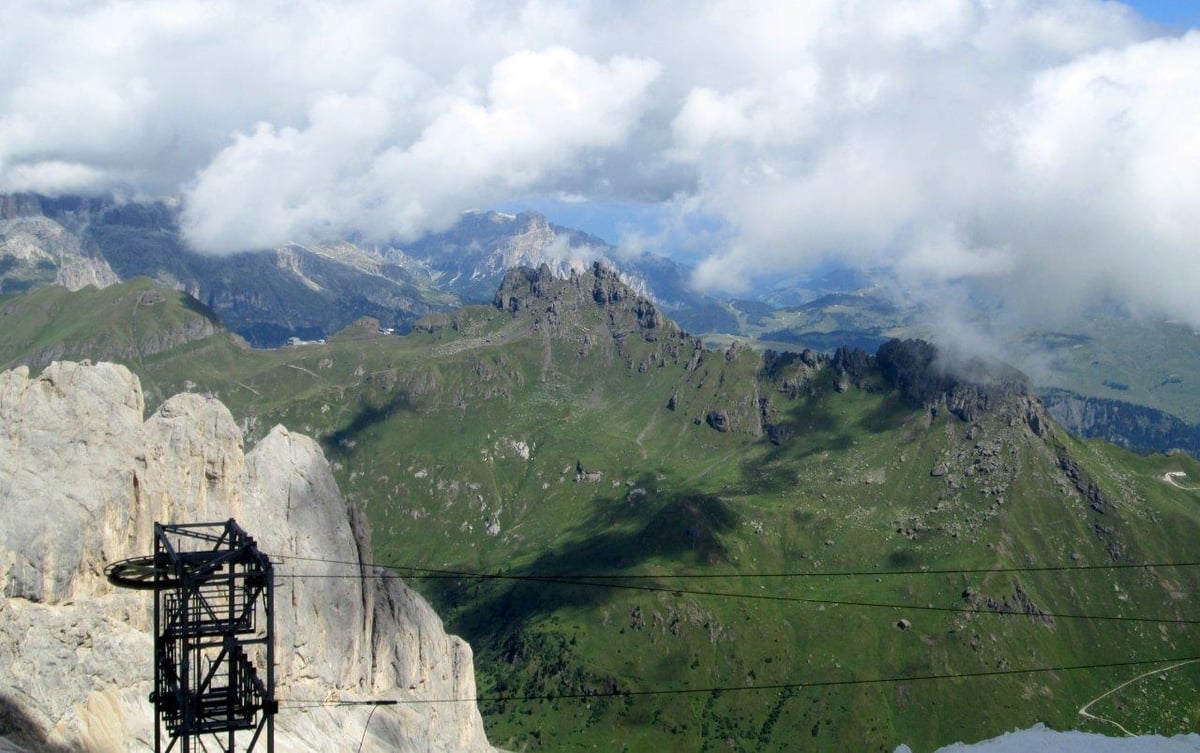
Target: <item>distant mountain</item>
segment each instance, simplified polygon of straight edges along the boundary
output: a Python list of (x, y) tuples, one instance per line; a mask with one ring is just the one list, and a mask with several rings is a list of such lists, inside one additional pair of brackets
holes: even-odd
[(625, 254), (598, 237), (553, 223), (537, 212), (510, 214), (488, 211), (468, 211), (450, 230), (429, 235), (416, 242), (381, 249), (380, 254), (400, 265), (425, 269), (440, 287), (466, 303), (489, 302), (508, 269), (546, 265), (555, 277), (563, 280), (600, 262), (617, 273), (621, 280), (641, 295), (649, 296), (687, 330), (737, 332), (721, 325), (737, 326), (736, 320), (708, 317), (705, 311), (729, 309), (724, 301), (691, 285), (691, 268), (667, 257), (647, 252), (635, 255)]
[(0, 198), (0, 292), (13, 293), (52, 283), (75, 290), (89, 284), (101, 287), (143, 275), (187, 293), (217, 313), (226, 325), (256, 346), (277, 346), (292, 336), (317, 339), (364, 316), (375, 317), (383, 326), (404, 329), (422, 314), (457, 304), (457, 299), (443, 294), (419, 274), (342, 241), (309, 247), (294, 244), (218, 257), (199, 254), (189, 249), (179, 229), (179, 207), (169, 202), (142, 203), (75, 197), (55, 199), (22, 194)]
[[(192, 252), (181, 234), (177, 202), (132, 202), (80, 197), (52, 198), (23, 194), (0, 197), (0, 294), (17, 293), (53, 283), (73, 290), (89, 285), (101, 287), (143, 276), (186, 292), (213, 310), (229, 328), (257, 347), (279, 346), (291, 337), (319, 340), (365, 315), (378, 320), (383, 327), (405, 332), (422, 314), (490, 300), (509, 268), (546, 265), (559, 279), (584, 270), (597, 261), (618, 272), (620, 279), (640, 294), (650, 297), (688, 331), (771, 340), (831, 351), (844, 343), (873, 348), (885, 339), (893, 312), (881, 309), (865, 274), (831, 271), (810, 279), (793, 278), (734, 301), (698, 289), (691, 283), (691, 267), (655, 253), (625, 254), (596, 236), (554, 224), (538, 213), (466, 212), (453, 227), (409, 243), (368, 243), (353, 237), (217, 256)], [(844, 321), (832, 327), (824, 313), (811, 311), (811, 299), (838, 293), (858, 295), (862, 315), (840, 315)]]
[(1043, 399), (1050, 414), (1069, 431), (1085, 438), (1098, 438), (1140, 453), (1183, 450), (1195, 457), (1200, 457), (1200, 425), (1190, 424), (1175, 416), (1159, 410), (1113, 399), (1086, 396), (1060, 389), (1051, 389), (1043, 392)]
[[(927, 308), (893, 289), (881, 271), (825, 267), (806, 275), (766, 280), (735, 299), (696, 289), (688, 265), (655, 253), (628, 254), (587, 233), (554, 224), (538, 213), (467, 212), (450, 228), (412, 242), (370, 243), (352, 237), (216, 257), (191, 252), (179, 229), (179, 206), (172, 201), (134, 202), (75, 197), (51, 198), (21, 194), (0, 197), (0, 295), (12, 295), (51, 285), (75, 291), (86, 286), (104, 287), (143, 276), (187, 294), (228, 328), (256, 347), (277, 347), (294, 337), (307, 342), (324, 338), (367, 316), (387, 331), (405, 333), (425, 314), (451, 311), (460, 305), (490, 302), (508, 269), (545, 266), (558, 280), (587, 271), (597, 261), (686, 330), (713, 346), (748, 341), (763, 349), (832, 353), (843, 346), (871, 352), (891, 338), (935, 337)], [(1110, 398), (1167, 412), (1189, 426), (1200, 419), (1190, 388), (1200, 377), (1200, 335), (1180, 323), (1136, 321), (1104, 310), (1061, 331), (996, 332), (988, 337), (1035, 377), (1040, 389), (1056, 388), (1099, 399)], [(1145, 431), (1133, 425), (1115, 431), (1110, 420), (1102, 436), (1145, 451), (1192, 446), (1181, 429)], [(987, 315), (977, 312), (971, 325), (988, 332)], [(1105, 415), (1129, 416), (1128, 409)]]
[(49, 284), (76, 290), (89, 285), (101, 287), (143, 276), (186, 292), (213, 310), (229, 328), (257, 347), (279, 346), (292, 337), (309, 340), (322, 338), (367, 315), (379, 321), (382, 327), (404, 332), (424, 313), (490, 301), (508, 268), (546, 264), (559, 278), (587, 268), (597, 260), (619, 271), (624, 281), (644, 294), (654, 295), (670, 310), (702, 310), (716, 300), (688, 287), (689, 270), (669, 259), (651, 254), (625, 258), (599, 238), (551, 223), (537, 213), (467, 212), (452, 228), (406, 244), (368, 244), (345, 238), (310, 244), (289, 243), (276, 248), (215, 257), (191, 251), (180, 231), (177, 202), (132, 202), (80, 197), (49, 198), (30, 194), (0, 196), (0, 294), (19, 293)]
[(103, 287), (116, 282), (118, 278), (106, 260), (93, 249), (82, 244), (78, 233), (44, 215), (41, 198), (30, 195), (0, 196), (0, 294), (20, 293), (43, 285), (56, 284), (74, 291), (88, 285)]
[(507, 270), (514, 267), (548, 265), (557, 276), (564, 277), (589, 266), (597, 259), (611, 260), (613, 249), (600, 239), (576, 230), (553, 225), (541, 214), (527, 212), (514, 215), (489, 211), (471, 211), (463, 214), (458, 222), (446, 231), (429, 235), (415, 242), (380, 249), (380, 255), (408, 267), (415, 262), (430, 271), (441, 287), (468, 302), (483, 302), (491, 299)]

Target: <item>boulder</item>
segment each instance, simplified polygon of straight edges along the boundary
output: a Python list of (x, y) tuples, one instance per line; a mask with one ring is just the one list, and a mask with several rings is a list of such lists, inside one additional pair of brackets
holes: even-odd
[(712, 410), (707, 414), (705, 419), (709, 426), (719, 432), (728, 432), (730, 429), (730, 419), (726, 410)]

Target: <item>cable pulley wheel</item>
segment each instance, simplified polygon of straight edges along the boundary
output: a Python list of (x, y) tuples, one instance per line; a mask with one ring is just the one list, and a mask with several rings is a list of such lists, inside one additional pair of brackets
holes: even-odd
[(176, 588), (181, 584), (169, 566), (156, 564), (154, 556), (129, 558), (110, 564), (105, 568), (106, 579), (114, 586), (138, 590), (163, 590)]

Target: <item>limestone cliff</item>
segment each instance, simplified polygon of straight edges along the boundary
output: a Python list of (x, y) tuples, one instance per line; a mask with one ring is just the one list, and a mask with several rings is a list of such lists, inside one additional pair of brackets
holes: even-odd
[(18, 215), (19, 204), (10, 201), (7, 206), (0, 204), (0, 269), (5, 279), (0, 282), (0, 291), (17, 292), (43, 284), (55, 283), (71, 290), (78, 290), (89, 285), (102, 288), (117, 282), (117, 276), (104, 258), (86, 252), (78, 238), (60, 224), (44, 217)]
[[(118, 365), (58, 362), (33, 379), (25, 368), (0, 373), (0, 641), (0, 747), (102, 751), (144, 751), (152, 741), (150, 600), (145, 593), (114, 590), (101, 574), (106, 562), (151, 553), (152, 522), (220, 521), (233, 516), (279, 564), (277, 671), (282, 709), (277, 719), (277, 747), (282, 751), (355, 750), (370, 712), (365, 706), (287, 711), (287, 699), (399, 699), (402, 704), (375, 710), (362, 750), (417, 751), (490, 751), (474, 702), (475, 688), (470, 647), (445, 633), (440, 620), (421, 597), (393, 578), (340, 579), (290, 578), (286, 574), (348, 574), (359, 568), (317, 561), (370, 562), (370, 538), (344, 502), (317, 443), (278, 426), (248, 454), (234, 419), (220, 402), (191, 393), (170, 398), (146, 421), (139, 381)], [(460, 698), (454, 703), (403, 703)]]

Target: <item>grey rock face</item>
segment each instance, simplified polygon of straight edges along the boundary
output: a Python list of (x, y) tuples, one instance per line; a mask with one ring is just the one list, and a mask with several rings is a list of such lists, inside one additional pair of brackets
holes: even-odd
[[(28, 216), (20, 213), (29, 209), (11, 198), (7, 205), (0, 203), (0, 259), (17, 270), (10, 269), (7, 274), (24, 269), (22, 276), (34, 283), (55, 283), (73, 291), (90, 285), (101, 288), (117, 283), (118, 279), (109, 264), (102, 258), (84, 253), (78, 238), (58, 223), (42, 216)], [(4, 212), (6, 205), (11, 211)]]
[[(276, 562), (279, 574), (356, 575), (363, 566), (314, 561), (371, 562), (367, 529), (346, 506), (317, 443), (278, 426), (248, 454), (233, 416), (219, 401), (192, 394), (176, 395), (143, 423), (144, 404), (138, 379), (121, 365), (54, 363), (35, 379), (23, 368), (0, 374), (0, 620), (0, 741), (33, 749), (58, 747), (89, 751), (146, 750), (152, 741), (150, 599), (145, 593), (114, 590), (102, 576), (105, 563), (152, 552), (152, 523), (237, 520)], [(277, 597), (279, 699), (398, 699), (402, 704), (375, 710), (362, 750), (435, 751), (490, 751), (476, 707), (471, 648), (445, 631), (439, 618), (421, 597), (394, 578), (281, 578)], [(288, 711), (286, 702), (276, 721), (279, 750), (312, 751), (356, 749), (370, 708), (350, 707)], [(5, 729), (4, 718), (23, 720), (17, 729)], [(407, 704), (403, 701), (460, 700), (441, 704)]]

